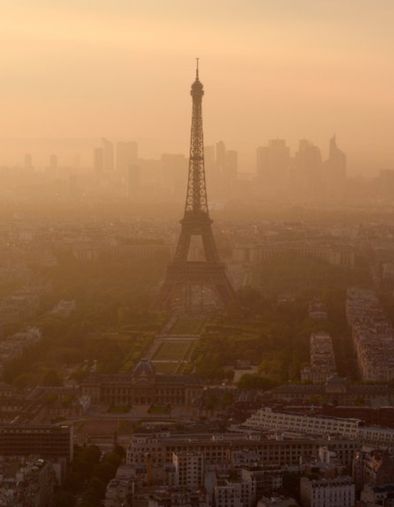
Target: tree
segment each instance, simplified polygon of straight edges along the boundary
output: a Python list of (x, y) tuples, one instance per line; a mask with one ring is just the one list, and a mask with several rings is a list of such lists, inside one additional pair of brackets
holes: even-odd
[(122, 461), (122, 456), (117, 452), (115, 452), (114, 450), (104, 455), (103, 461), (104, 463), (108, 463), (112, 465), (117, 468), (121, 463)]
[(125, 459), (126, 455), (126, 451), (125, 450), (121, 445), (117, 444), (115, 444), (113, 449), (113, 453), (115, 453), (121, 458), (121, 462)]
[(53, 370), (49, 370), (45, 375), (41, 383), (45, 386), (62, 386), (63, 384), (62, 380), (57, 372)]
[(75, 498), (73, 494), (67, 491), (61, 490), (57, 490), (55, 494), (56, 496), (56, 507), (74, 507), (75, 505)]
[(107, 461), (102, 460), (102, 462), (96, 465), (93, 471), (93, 476), (105, 483), (107, 482), (114, 477), (116, 470), (117, 466)]
[(241, 389), (256, 389), (267, 390), (273, 387), (275, 384), (271, 379), (255, 374), (243, 374), (238, 383), (238, 387)]

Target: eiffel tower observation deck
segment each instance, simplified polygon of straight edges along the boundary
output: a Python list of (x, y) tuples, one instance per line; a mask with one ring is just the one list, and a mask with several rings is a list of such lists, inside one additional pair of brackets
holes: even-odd
[[(202, 100), (204, 93), (204, 89), (199, 77), (198, 59), (197, 58), (196, 76), (191, 88), (192, 104), (192, 119), (190, 144), (188, 178), (184, 214), (181, 224), (181, 230), (174, 257), (167, 269), (166, 277), (160, 291), (158, 302), (158, 307), (170, 310), (176, 306), (186, 311), (193, 311), (198, 305), (197, 300), (202, 308), (204, 298), (210, 300), (213, 306), (220, 307), (229, 312), (236, 312), (239, 308), (238, 299), (227, 275), (226, 266), (220, 260), (212, 230), (212, 220), (209, 214), (204, 161), (204, 149), (202, 107)], [(197, 236), (201, 238), (204, 260), (189, 260), (192, 238)]]

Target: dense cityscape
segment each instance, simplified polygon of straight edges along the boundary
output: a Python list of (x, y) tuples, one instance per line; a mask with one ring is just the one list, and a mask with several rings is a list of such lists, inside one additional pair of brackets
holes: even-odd
[[(347, 157), (334, 135), (327, 142), (327, 155), (323, 158), (321, 149), (305, 138), (299, 141), (298, 149), (292, 154), (285, 139), (272, 139), (267, 141), (265, 146), (257, 147), (254, 155), (255, 163), (245, 171), (241, 164), (236, 150), (227, 148), (223, 140), (205, 147), (205, 167), (211, 208), (216, 212), (243, 213), (253, 217), (270, 208), (312, 207), (333, 209), (346, 207), (350, 208), (391, 207), (394, 188), (394, 169), (375, 167), (375, 175), (363, 176), (347, 170)], [(46, 162), (36, 162), (33, 153), (26, 153), (22, 162), (8, 165), (0, 164), (0, 179), (2, 186), (3, 206), (24, 201), (45, 201), (52, 206), (63, 207), (68, 205), (81, 206), (86, 200), (99, 207), (99, 203), (111, 204), (129, 201), (129, 208), (142, 214), (158, 204), (175, 213), (183, 201), (187, 179), (188, 157), (183, 153), (164, 153), (157, 159), (142, 158), (139, 154), (138, 143), (134, 141), (112, 141), (102, 138), (90, 154), (88, 142), (83, 151), (82, 163), (76, 153), (74, 165), (62, 164), (61, 156), (48, 152)], [(48, 150), (52, 146), (48, 140)]]
[[(182, 153), (170, 150), (155, 158), (141, 155), (138, 137), (109, 136), (91, 142), (79, 141), (83, 154), (75, 152), (72, 164), (61, 149), (52, 151), (48, 139), (36, 153), (19, 140), (18, 157), (12, 162), (0, 161), (0, 507), (394, 507), (394, 167), (376, 163), (372, 172), (357, 171), (356, 161), (349, 167), (346, 143), (334, 130), (325, 147), (303, 137), (294, 150), (284, 136), (263, 137), (246, 164), (234, 142), (215, 141), (205, 110), (205, 93), (213, 103), (219, 88), (204, 86), (207, 73), (197, 57), (190, 77), (191, 87), (178, 100), (192, 107), (184, 129), (191, 141)], [(103, 47), (121, 52), (119, 39), (113, 31)], [(164, 95), (167, 83), (180, 77), (160, 68)], [(171, 111), (168, 124), (161, 127), (164, 137), (177, 121)], [(97, 83), (98, 90), (108, 85), (104, 71)], [(147, 84), (143, 106), (154, 99)], [(224, 87), (230, 86), (230, 76), (219, 71)], [(223, 125), (233, 121), (229, 105)], [(342, 122), (338, 120), (338, 132), (347, 131)], [(52, 99), (47, 90), (42, 104)]]
[[(94, 151), (92, 167), (81, 174), (59, 166), (55, 154), (46, 169), (35, 168), (29, 154), (23, 168), (3, 168), (0, 371), (1, 375), (1, 505), (158, 506), (326, 506), (389, 505), (394, 491), (394, 297), (392, 201), (384, 196), (392, 171), (368, 183), (377, 190), (370, 202), (358, 204), (353, 181), (346, 179), (346, 157), (331, 138), (329, 158), (322, 163), (319, 149), (304, 140), (293, 158), (283, 140), (274, 140), (257, 150), (257, 170), (254, 179), (242, 180), (238, 173), (236, 151), (226, 151), (223, 143), (203, 149), (198, 125), (193, 127), (200, 156), (191, 151), (188, 183), (186, 157), (166, 154), (158, 162), (140, 160), (135, 142), (113, 144), (104, 139)], [(174, 209), (182, 206), (180, 192), (188, 189), (180, 239), (171, 207), (158, 220), (147, 197), (174, 199)], [(204, 184), (195, 184), (196, 164), (202, 164), (206, 151), (207, 188), (211, 190), (215, 223), (212, 233)], [(229, 210), (254, 193), (255, 202), (263, 207), (253, 220), (246, 214), (235, 219)], [(192, 89), (193, 100), (202, 99), (202, 85), (197, 77)], [(321, 201), (319, 209), (306, 201), (308, 194)], [(283, 206), (275, 212), (271, 207), (275, 199)], [(227, 275), (216, 262), (225, 261)], [(109, 206), (105, 212), (99, 208), (103, 201)], [(352, 191), (356, 202), (348, 203)]]

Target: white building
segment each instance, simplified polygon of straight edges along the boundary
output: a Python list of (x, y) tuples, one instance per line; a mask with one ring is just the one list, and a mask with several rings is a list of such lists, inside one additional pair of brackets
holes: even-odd
[(296, 432), (300, 434), (304, 433), (312, 435), (339, 435), (353, 439), (357, 439), (367, 443), (377, 443), (394, 444), (394, 429), (374, 426), (360, 426), (360, 420), (353, 418), (342, 418), (318, 416), (312, 416), (300, 414), (273, 411), (270, 407), (266, 407), (259, 410), (243, 423), (244, 427), (259, 431), (267, 430), (280, 432), (285, 431), (289, 431)]
[(344, 476), (333, 479), (310, 479), (306, 477), (301, 478), (300, 487), (300, 494), (303, 507), (354, 507), (355, 501), (355, 486), (351, 477)]
[(332, 434), (336, 434), (353, 438), (357, 437), (359, 432), (359, 420), (352, 418), (341, 418), (317, 416), (280, 412), (274, 412), (271, 408), (267, 407), (259, 410), (248, 419), (247, 419), (243, 425), (249, 428), (257, 430), (272, 430), (283, 431), (290, 430), (295, 432), (321, 435)]
[(366, 426), (359, 428), (359, 437), (362, 441), (386, 444), (394, 444), (394, 429), (375, 426)]

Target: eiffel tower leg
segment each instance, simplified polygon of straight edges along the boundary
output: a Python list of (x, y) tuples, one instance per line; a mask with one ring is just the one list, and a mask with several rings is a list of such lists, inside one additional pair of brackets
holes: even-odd
[(209, 226), (202, 234), (202, 238), (205, 255), (207, 261), (212, 262), (218, 262), (219, 258), (214, 238), (210, 224)]
[(227, 310), (234, 311), (238, 311), (238, 303), (236, 295), (234, 290), (226, 276), (218, 282), (215, 286), (216, 290), (225, 306)]
[(161, 287), (160, 290), (157, 300), (155, 304), (155, 307), (163, 309), (169, 309), (170, 302), (171, 296), (175, 289), (175, 285), (169, 281), (167, 280), (166, 280)]
[(178, 261), (187, 261), (189, 250), (190, 249), (191, 235), (184, 227), (182, 227), (177, 246), (175, 254), (175, 260)]

